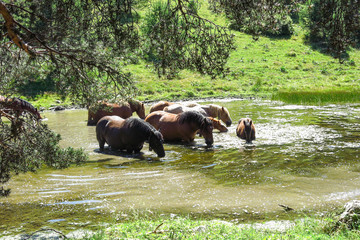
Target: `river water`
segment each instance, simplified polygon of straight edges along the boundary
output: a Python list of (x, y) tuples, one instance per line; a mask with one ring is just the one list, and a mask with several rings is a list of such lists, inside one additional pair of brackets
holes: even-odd
[[(0, 236), (36, 231), (43, 227), (55, 228), (66, 232), (82, 228), (97, 229), (103, 223), (126, 219), (129, 215), (147, 213), (191, 215), (197, 217), (231, 219), (239, 222), (248, 220), (282, 218), (291, 213), (297, 216), (306, 214), (313, 211), (325, 211), (360, 197), (360, 104), (315, 106), (287, 105), (283, 103), (259, 100), (235, 100), (227, 101), (215, 100), (201, 104), (212, 103), (222, 105), (229, 109), (233, 122), (227, 133), (214, 132), (214, 146), (207, 149), (204, 139), (197, 137), (192, 145), (164, 144), (166, 156), (160, 159), (148, 147), (146, 142), (140, 154), (135, 155), (107, 150), (103, 153), (99, 152), (94, 126), (86, 126), (87, 111), (83, 109), (43, 113), (50, 128), (62, 136), (61, 146), (68, 147), (82, 148), (91, 156), (88, 163), (62, 170), (44, 168), (36, 173), (21, 174), (13, 177), (6, 187), (13, 189), (9, 197), (0, 199)], [(247, 144), (236, 136), (235, 131), (238, 120), (243, 117), (252, 118), (256, 128), (256, 140), (251, 144)], [(295, 211), (285, 212), (279, 204), (291, 207)]]

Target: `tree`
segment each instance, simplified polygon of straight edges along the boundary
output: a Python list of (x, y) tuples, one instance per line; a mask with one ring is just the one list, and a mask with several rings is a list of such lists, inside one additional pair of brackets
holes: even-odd
[(213, 11), (218, 12), (224, 11), (227, 17), (229, 17), (233, 22), (232, 27), (235, 29), (240, 30), (253, 35), (255, 39), (264, 34), (286, 36), (290, 36), (292, 33), (292, 28), (290, 14), (295, 11), (297, 5), (297, 1), (291, 0), (236, 0), (232, 1), (226, 0), (210, 0)]
[(87, 157), (82, 150), (76, 150), (72, 148), (61, 149), (58, 145), (60, 139), (60, 135), (53, 132), (47, 126), (40, 121), (41, 117), (37, 110), (29, 103), (21, 99), (15, 98), (6, 98), (0, 95), (0, 185), (0, 196), (6, 196), (10, 193), (10, 189), (4, 189), (1, 185), (5, 183), (10, 179), (12, 174), (24, 173), (30, 171), (34, 172), (44, 164), (57, 168), (64, 168), (68, 166), (72, 163), (79, 163), (85, 161)]
[(310, 40), (317, 43), (321, 42), (325, 43), (328, 52), (332, 54), (342, 62), (346, 56), (346, 51), (349, 46), (354, 46), (360, 43), (360, 1), (356, 0), (324, 0), (322, 1), (316, 0), (310, 2), (309, 11), (310, 20), (308, 24), (310, 31)]
[[(136, 87), (128, 74), (121, 71), (121, 59), (125, 59), (147, 43), (151, 42), (158, 46), (159, 37), (165, 37), (168, 41), (161, 45), (170, 53), (162, 54), (162, 63), (168, 62), (172, 64), (161, 64), (162, 69), (169, 68), (175, 71), (178, 69), (189, 68), (211, 75), (226, 73), (224, 66), (229, 55), (229, 51), (233, 48), (232, 37), (227, 30), (199, 17), (194, 8), (194, 2), (190, 0), (167, 0), (169, 15), (160, 17), (158, 23), (153, 27), (154, 33), (141, 36), (137, 26), (139, 17), (135, 10), (136, 4), (141, 0), (112, 0), (108, 1), (96, 0), (46, 0), (42, 1), (34, 0), (29, 1), (23, 0), (16, 1), (16, 5), (9, 1), (0, 1), (0, 13), (3, 17), (0, 44), (1, 59), (2, 73), (7, 77), (1, 80), (2, 85), (14, 89), (28, 80), (29, 76), (41, 74), (45, 76), (50, 75), (55, 81), (56, 87), (60, 93), (70, 96), (74, 100), (89, 105), (99, 100), (133, 96), (137, 93)], [(177, 30), (174, 25), (161, 29), (169, 19), (179, 19), (182, 23)], [(184, 58), (180, 60), (181, 64), (175, 64), (173, 52), (185, 52)], [(10, 90), (3, 87), (2, 92)]]
[(157, 70), (159, 75), (166, 75), (170, 77), (176, 74), (178, 70), (186, 68), (198, 71), (201, 73), (210, 75), (213, 77), (227, 73), (225, 66), (227, 59), (230, 55), (230, 51), (234, 49), (233, 44), (233, 36), (229, 34), (227, 29), (202, 18), (197, 14), (198, 6), (194, 0), (188, 1), (170, 1), (166, 2), (160, 1), (154, 3), (149, 10), (145, 18), (143, 29), (144, 34), (149, 37), (144, 40), (144, 49), (149, 60), (154, 62), (154, 65)]

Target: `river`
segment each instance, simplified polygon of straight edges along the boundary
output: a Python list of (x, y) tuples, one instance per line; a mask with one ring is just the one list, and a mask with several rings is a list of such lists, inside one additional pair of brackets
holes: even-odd
[[(0, 236), (36, 231), (43, 227), (55, 228), (67, 232), (82, 228), (98, 229), (103, 223), (124, 220), (132, 214), (149, 213), (191, 215), (195, 217), (230, 219), (239, 222), (253, 220), (284, 218), (288, 215), (279, 204), (288, 206), (294, 209), (292, 214), (296, 213), (302, 216), (310, 212), (324, 212), (360, 196), (360, 104), (318, 106), (288, 105), (281, 102), (258, 100), (212, 100), (200, 104), (212, 103), (224, 106), (230, 111), (233, 122), (227, 133), (214, 132), (214, 146), (208, 149), (203, 138), (197, 137), (192, 145), (164, 144), (166, 156), (160, 159), (150, 150), (146, 142), (140, 154), (134, 155), (107, 150), (100, 154), (94, 126), (86, 126), (87, 110), (81, 109), (42, 113), (47, 119), (48, 126), (62, 136), (61, 146), (66, 147), (83, 148), (90, 156), (89, 162), (62, 170), (43, 168), (36, 173), (21, 174), (13, 177), (5, 187), (13, 189), (9, 197), (0, 199)], [(251, 144), (247, 144), (236, 136), (235, 131), (238, 120), (243, 117), (252, 118), (256, 128), (256, 140)]]

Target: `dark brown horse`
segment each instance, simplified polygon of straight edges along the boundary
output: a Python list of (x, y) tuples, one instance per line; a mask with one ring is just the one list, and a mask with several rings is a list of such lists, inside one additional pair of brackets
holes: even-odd
[(1, 111), (5, 114), (11, 112), (9, 111), (13, 111), (16, 115), (20, 116), (24, 111), (28, 112), (31, 114), (38, 120), (42, 119), (41, 115), (40, 114), (36, 108), (28, 102), (22, 99), (18, 98), (8, 98), (0, 95), (0, 111)]
[(156, 130), (153, 126), (141, 119), (131, 117), (126, 119), (116, 116), (105, 116), (99, 120), (96, 126), (96, 133), (97, 139), (99, 143), (100, 150), (103, 150), (106, 142), (112, 149), (125, 150), (129, 153), (133, 152), (138, 153), (143, 147), (144, 141), (149, 141), (149, 148), (157, 153), (158, 157), (165, 157), (165, 152), (163, 146), (163, 138), (160, 132)]
[(90, 107), (88, 111), (88, 125), (96, 125), (96, 124), (102, 117), (107, 116), (111, 116), (113, 115), (118, 116), (122, 118), (128, 118), (132, 116), (133, 112), (136, 112), (138, 116), (142, 119), (146, 118), (145, 117), (145, 109), (144, 104), (139, 101), (135, 100), (129, 100), (128, 102), (124, 102), (120, 104), (102, 102), (98, 106), (94, 107)]
[(163, 111), (156, 111), (149, 114), (144, 120), (148, 122), (161, 132), (163, 136), (165, 141), (183, 141), (187, 143), (192, 142), (195, 138), (197, 132), (199, 131), (204, 138), (205, 139), (205, 143), (209, 146), (213, 144), (213, 125), (210, 119), (205, 117), (199, 113), (194, 111), (188, 111), (183, 113), (177, 114), (168, 113)]
[(245, 139), (247, 143), (251, 143), (253, 139), (254, 141), (255, 139), (255, 127), (253, 123), (252, 119), (248, 118), (244, 118), (240, 119), (237, 126), (236, 131), (237, 136), (242, 139)]
[(166, 107), (171, 105), (175, 103), (172, 102), (164, 101), (160, 101), (156, 103), (151, 106), (149, 112), (151, 113), (155, 111), (161, 111)]

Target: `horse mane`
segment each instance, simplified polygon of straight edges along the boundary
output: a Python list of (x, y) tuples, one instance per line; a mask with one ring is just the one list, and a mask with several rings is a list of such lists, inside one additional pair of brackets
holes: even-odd
[(186, 123), (197, 122), (200, 126), (202, 122), (205, 117), (201, 114), (195, 111), (186, 111), (180, 114), (179, 115), (179, 123), (181, 124)]
[(19, 98), (13, 98), (13, 102), (15, 102), (20, 105), (21, 109), (26, 110), (33, 114), (34, 115), (39, 119), (41, 119), (40, 113), (38, 112), (37, 108), (36, 108), (31, 104), (29, 102)]
[[(129, 99), (128, 101), (128, 105), (129, 104), (131, 109), (133, 110), (131, 111), (136, 111), (136, 112), (140, 111), (142, 107), (142, 103), (140, 101), (133, 99)], [(145, 108), (144, 111), (145, 113)]]
[(130, 117), (131, 118), (127, 118), (126, 121), (129, 125), (133, 126), (135, 129), (139, 131), (139, 133), (144, 134), (144, 136), (147, 140), (153, 132), (157, 131), (152, 125), (148, 123), (143, 120), (138, 118)]
[(11, 108), (15, 111), (27, 111), (29, 112), (37, 118), (38, 120), (41, 119), (40, 113), (38, 111), (34, 106), (27, 101), (19, 98), (13, 97), (15, 98), (8, 98), (1, 96), (0, 101), (6, 103)]

